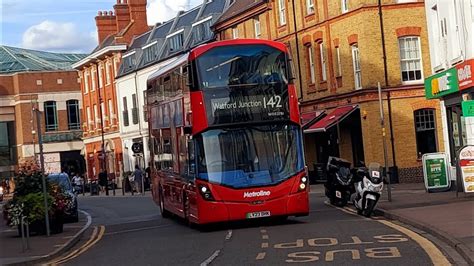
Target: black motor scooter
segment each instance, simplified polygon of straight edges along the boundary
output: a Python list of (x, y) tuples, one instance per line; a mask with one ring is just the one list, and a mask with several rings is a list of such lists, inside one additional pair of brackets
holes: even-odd
[(351, 163), (341, 158), (335, 157), (329, 157), (327, 167), (327, 180), (325, 184), (325, 195), (329, 198), (331, 205), (341, 206), (345, 206), (350, 199), (352, 193), (354, 193), (353, 176), (351, 172)]

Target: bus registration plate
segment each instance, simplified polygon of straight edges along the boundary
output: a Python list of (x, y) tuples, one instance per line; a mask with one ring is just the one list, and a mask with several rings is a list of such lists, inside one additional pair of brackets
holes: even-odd
[(262, 212), (257, 212), (247, 213), (246, 218), (247, 216), (247, 219), (257, 218), (268, 217), (271, 215), (270, 212), (271, 211), (260, 211)]

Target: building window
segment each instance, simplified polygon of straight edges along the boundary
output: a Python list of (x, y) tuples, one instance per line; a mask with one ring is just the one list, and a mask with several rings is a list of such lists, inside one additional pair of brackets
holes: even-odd
[(96, 86), (97, 82), (96, 84), (97, 78), (96, 80), (97, 74), (95, 67), (93, 67), (91, 71), (91, 91), (95, 91), (96, 90)]
[(84, 94), (87, 94), (89, 91), (89, 77), (90, 75), (88, 70), (86, 70), (84, 74)]
[(108, 117), (106, 116), (105, 103), (106, 102), (101, 102), (100, 105), (100, 123), (102, 123), (102, 117), (103, 119), (105, 115), (105, 119), (106, 121)]
[(279, 22), (280, 26), (286, 25), (286, 5), (285, 0), (278, 0), (279, 19)]
[(108, 100), (108, 105), (110, 117), (110, 124), (113, 124), (113, 119), (117, 119), (116, 118), (114, 111), (113, 104), (111, 99)]
[(351, 46), (352, 52), (353, 65), (354, 75), (355, 89), (361, 89), (362, 87), (361, 80), (361, 76), (360, 57), (359, 50), (357, 44), (355, 44)]
[(99, 88), (102, 88), (103, 86), (103, 66), (101, 63), (99, 66), (98, 76), (99, 84)]
[(137, 104), (137, 99), (136, 94), (132, 94), (132, 121), (134, 125), (138, 124), (139, 120)]
[(97, 126), (100, 122), (99, 118), (98, 109), (96, 104), (93, 105), (94, 113), (94, 117), (95, 123)]
[(193, 30), (193, 36), (192, 40), (194, 44), (197, 44), (205, 40), (212, 38), (213, 34), (212, 29), (211, 31), (212, 21), (212, 17), (209, 17), (192, 25), (193, 27), (192, 32)]
[(418, 157), (421, 158), (423, 154), (428, 153), (432, 153), (437, 151), (436, 131), (435, 118), (435, 109), (422, 109), (414, 111), (415, 124), (416, 138)]
[(342, 69), (340, 53), (340, 48), (338, 47), (336, 47), (336, 51), (337, 67), (337, 71), (336, 75), (337, 77), (341, 77), (342, 75)]
[(315, 70), (314, 57), (313, 50), (312, 46), (308, 46), (307, 48), (308, 54), (309, 65), (310, 71), (310, 78), (311, 84), (314, 84), (315, 82)]
[(114, 75), (117, 75), (118, 66), (119, 62), (117, 58), (114, 58), (113, 61), (113, 65)]
[(261, 35), (261, 26), (260, 21), (258, 17), (255, 17), (254, 20), (255, 36), (256, 39), (260, 39)]
[(321, 43), (319, 43), (320, 58), (321, 70), (321, 81), (325, 81), (327, 80), (326, 69), (326, 62), (324, 50), (324, 45), (322, 41)]
[(45, 126), (45, 128), (46, 132), (51, 131), (57, 131), (58, 129), (58, 124), (57, 113), (56, 102), (54, 101), (48, 101), (44, 103)]
[(345, 13), (349, 11), (348, 2), (348, 0), (341, 0), (341, 9), (342, 13)]
[(232, 37), (233, 39), (237, 39), (239, 35), (239, 32), (237, 26), (234, 26), (232, 29)]
[(421, 51), (419, 37), (415, 36), (409, 37), (403, 37), (399, 38), (399, 43), (401, 67), (402, 82), (423, 81), (422, 68)]
[(151, 44), (145, 48), (144, 49), (143, 53), (144, 61), (145, 64), (154, 61), (158, 56), (158, 49), (157, 42), (153, 42), (155, 43)]
[(91, 130), (92, 129), (93, 121), (91, 117), (91, 111), (89, 106), (87, 106), (86, 109), (86, 113), (88, 125), (89, 130)]
[(310, 15), (308, 14), (313, 14), (315, 11), (314, 4), (314, 0), (306, 0), (307, 10), (307, 14)]
[(147, 102), (147, 91), (143, 91), (144, 103), (143, 108), (143, 112), (144, 122), (146, 123), (148, 121), (148, 117)]
[(57, 79), (57, 84), (59, 85), (63, 84), (63, 80), (61, 79)]
[(109, 85), (111, 82), (112, 76), (111, 78), (112, 73), (111, 68), (111, 63), (108, 61), (107, 60), (106, 67), (106, 85)]
[(128, 111), (127, 98), (125, 97), (123, 97), (123, 122), (124, 126), (129, 126), (129, 116)]
[(183, 46), (184, 42), (183, 41), (183, 33), (179, 33), (169, 38), (170, 50), (171, 52), (181, 50)]
[(79, 108), (79, 104), (78, 100), (68, 100), (66, 103), (67, 107), (68, 121), (68, 129), (71, 130), (76, 130), (80, 129), (80, 123)]

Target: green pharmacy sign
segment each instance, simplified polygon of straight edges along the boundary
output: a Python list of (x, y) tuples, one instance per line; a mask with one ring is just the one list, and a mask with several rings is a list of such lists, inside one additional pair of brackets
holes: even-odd
[(425, 90), (426, 98), (429, 99), (439, 98), (446, 95), (459, 91), (459, 83), (457, 77), (457, 68), (452, 68), (447, 70), (429, 77), (425, 79), (424, 86), (425, 84)]

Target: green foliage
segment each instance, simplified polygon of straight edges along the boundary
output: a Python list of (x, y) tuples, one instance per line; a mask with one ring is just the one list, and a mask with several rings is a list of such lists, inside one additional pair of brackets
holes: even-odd
[[(24, 172), (20, 172), (16, 177), (16, 183), (14, 195), (16, 197), (20, 197), (25, 196), (31, 193), (43, 192), (42, 181), (42, 176), (40, 171), (33, 171), (28, 173)], [(51, 186), (46, 177), (45, 179), (47, 191), (50, 191)]]

